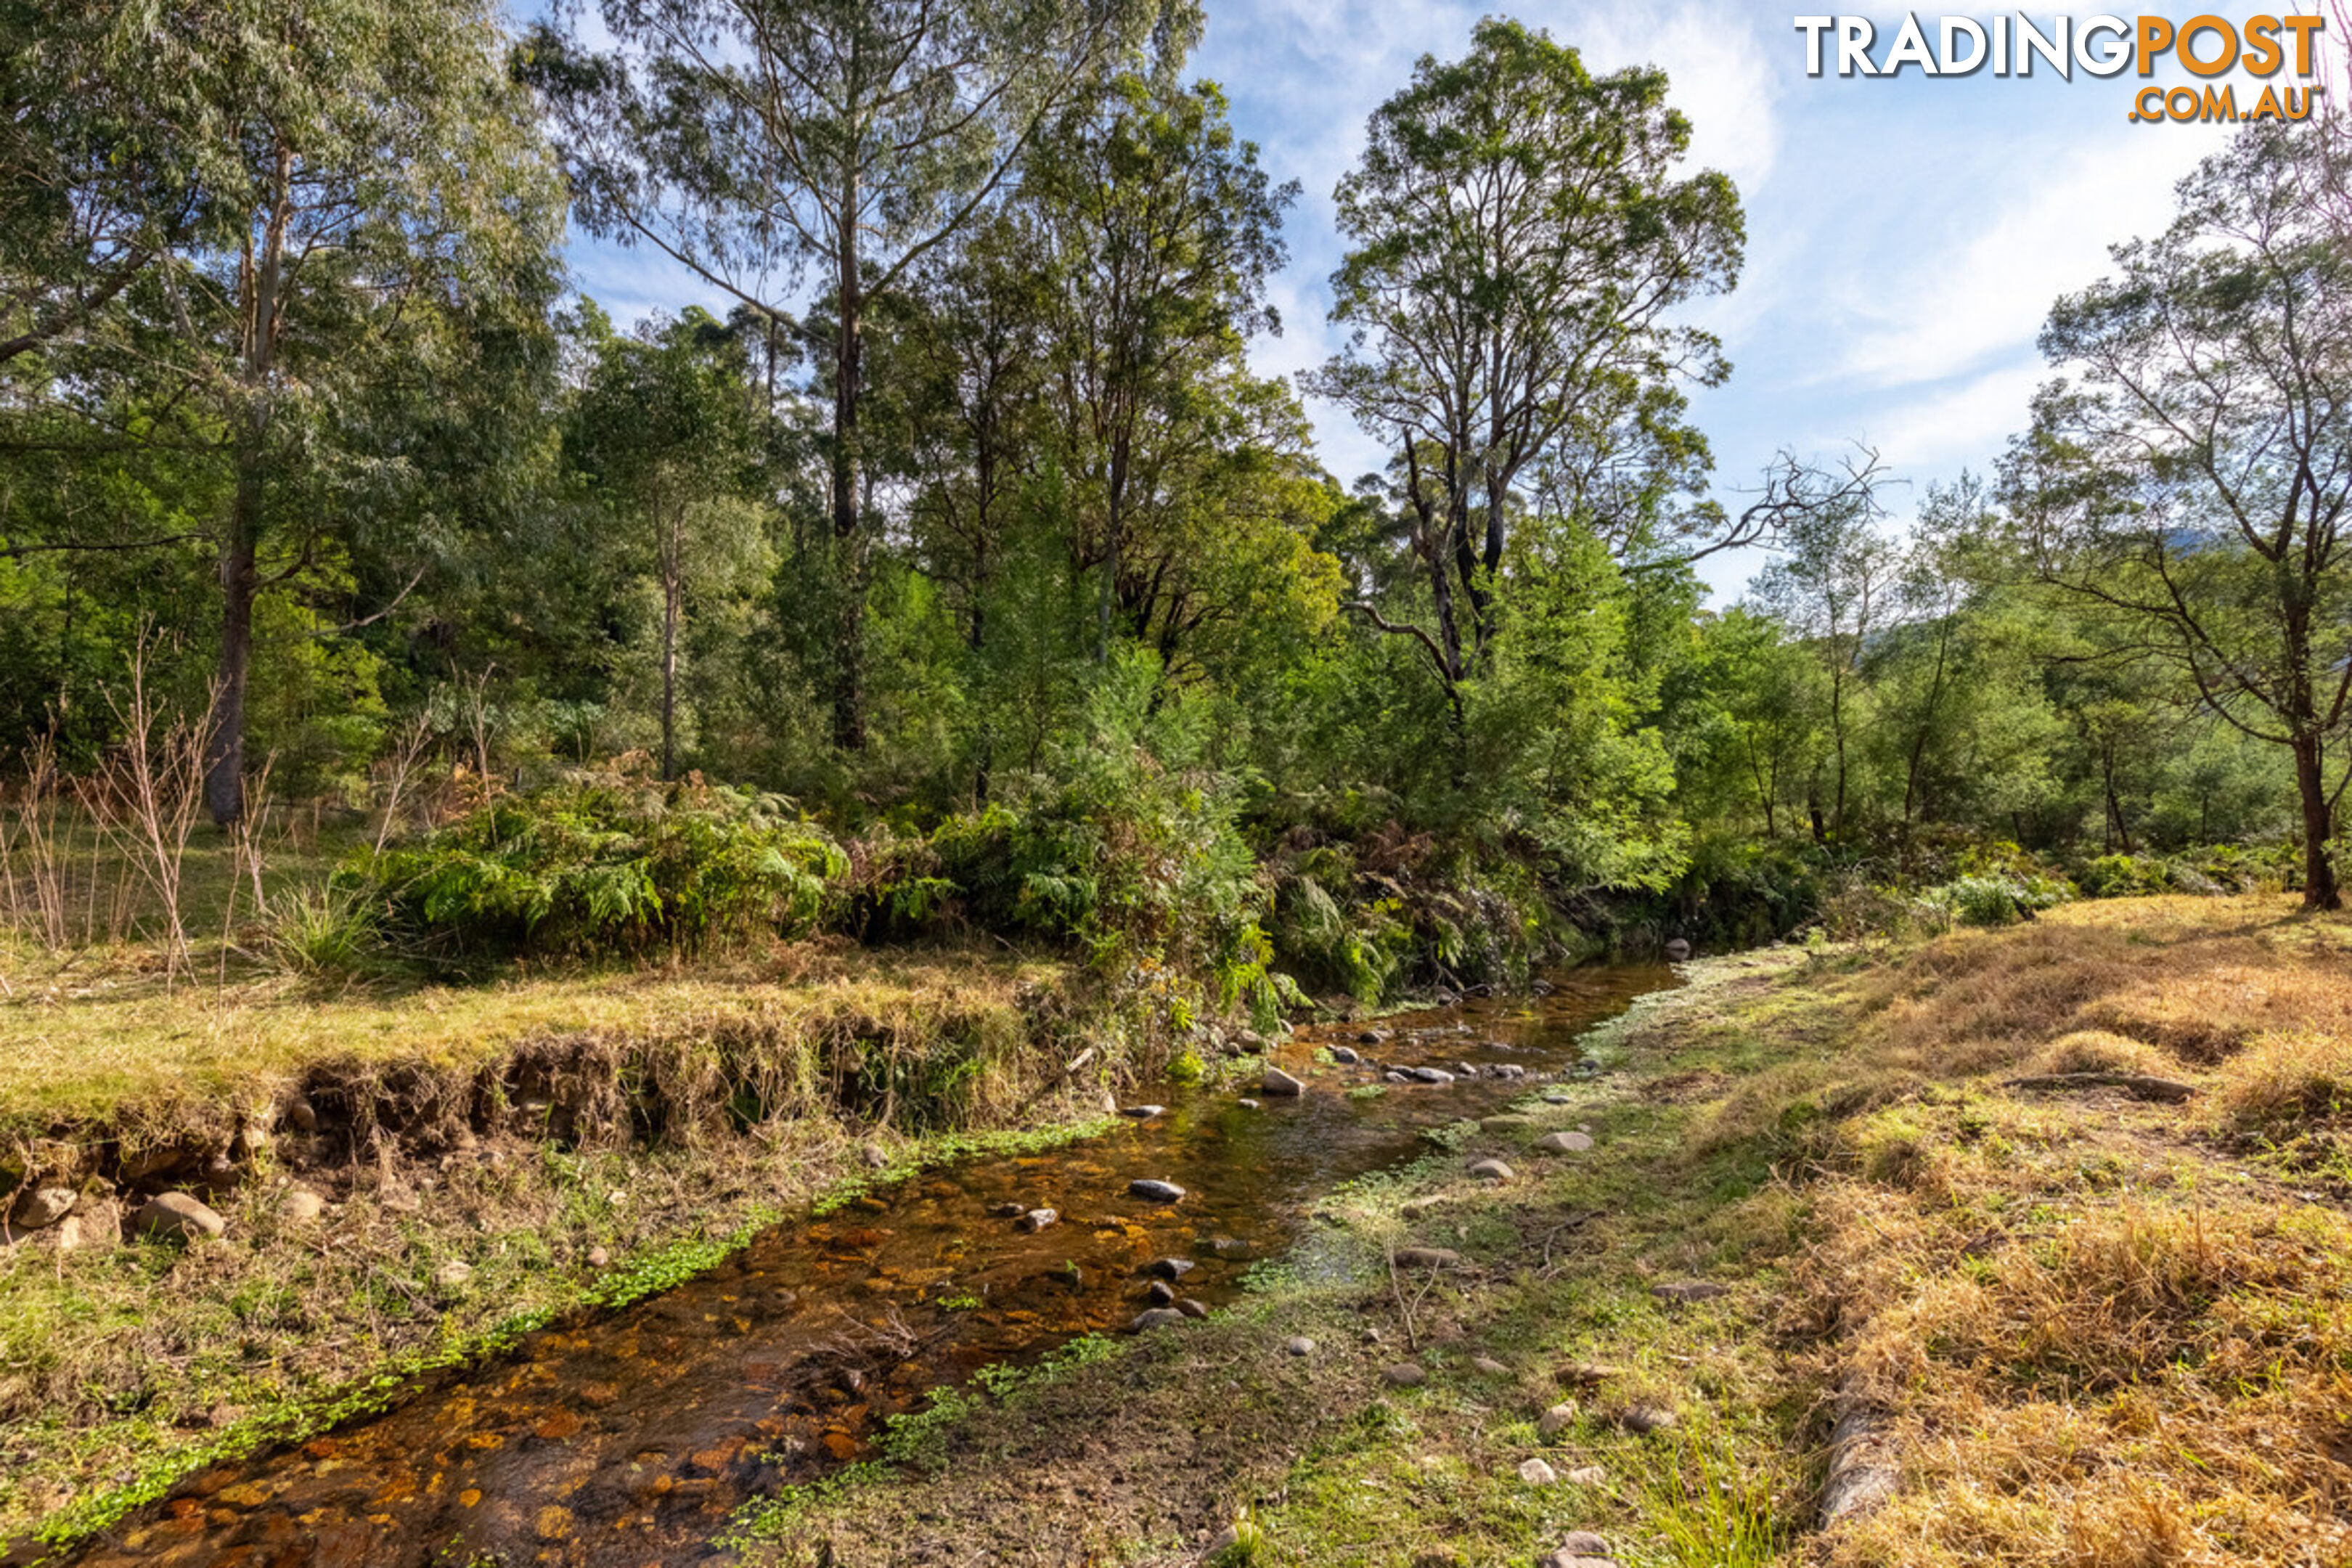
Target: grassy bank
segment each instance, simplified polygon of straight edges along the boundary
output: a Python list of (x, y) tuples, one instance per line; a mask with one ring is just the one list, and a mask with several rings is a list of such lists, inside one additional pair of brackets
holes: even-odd
[[(404, 1373), (464, 1355), (567, 1309), (623, 1300), (681, 1277), (809, 1197), (946, 1153), (979, 1136), (1048, 1138), (1085, 1124), (1126, 1068), (1116, 1034), (1065, 966), (1004, 953), (944, 950), (877, 957), (841, 944), (801, 944), (752, 959), (674, 970), (544, 973), (462, 988), (401, 983), (333, 988), (254, 973), (218, 987), (175, 983), (95, 950), (17, 965), (0, 1012), (0, 1211), (42, 1191), (74, 1194), (72, 1220), (11, 1233), (0, 1259), (0, 1541), (94, 1524), (206, 1458), (299, 1433), (383, 1394)], [(225, 1234), (183, 1246), (117, 1236), (145, 1194), (166, 1188), (196, 1194), (226, 1221)], [(1062, 1070), (1087, 1045), (1097, 1049), (1081, 1073)]]
[[(2316, 1564), (2347, 1561), (2352, 1483), (2352, 1160), (2342, 1139), (2352, 1115), (2352, 924), (2261, 897), (2078, 904), (2010, 931), (1958, 932), (1907, 952), (1773, 952), (1699, 964), (1687, 989), (1653, 1000), (1594, 1041), (1608, 1071), (1510, 1121), (1465, 1128), (1412, 1170), (1333, 1195), (1318, 1237), (1220, 1318), (1094, 1349), (901, 1425), (889, 1462), (774, 1501), (740, 1523), (753, 1557), (776, 1563), (1528, 1563), (1593, 1531), (1620, 1563), (1643, 1564)], [(1842, 1417), (1841, 1471), (1876, 1498), (1824, 1531), (1821, 1506)], [(1466, 1163), (1491, 1154), (1516, 1168), (1500, 1187), (1472, 1179)], [(1590, 1151), (1542, 1154), (1537, 1139), (1589, 1128)], [(1455, 1253), (1442, 1268), (1412, 1262), (1408, 1246)]]

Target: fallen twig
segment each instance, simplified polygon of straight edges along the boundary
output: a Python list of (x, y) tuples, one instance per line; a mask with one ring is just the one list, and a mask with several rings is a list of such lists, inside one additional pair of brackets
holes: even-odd
[(1897, 1471), (1888, 1454), (1887, 1415), (1882, 1408), (1862, 1397), (1856, 1388), (1856, 1379), (1850, 1373), (1841, 1384), (1833, 1405), (1837, 1414), (1832, 1435), (1822, 1503), (1822, 1528), (1827, 1531), (1847, 1519), (1864, 1516), (1892, 1500), (1897, 1489)]
[(2176, 1103), (2187, 1100), (2197, 1092), (2195, 1087), (2185, 1082), (2147, 1075), (2115, 1071), (2089, 1071), (2031, 1076), (2005, 1080), (2004, 1088), (2031, 1089), (2064, 1090), (2105, 1087), (2121, 1089), (2138, 1099)]

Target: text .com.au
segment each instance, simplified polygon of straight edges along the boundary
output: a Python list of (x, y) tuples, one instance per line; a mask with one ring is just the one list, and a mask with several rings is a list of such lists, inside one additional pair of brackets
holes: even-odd
[[(2142, 82), (2130, 100), (2127, 118), (2139, 122), (2229, 122), (2308, 119), (2321, 88), (2313, 79), (2324, 18), (2310, 15), (2259, 16), (2239, 22), (2209, 14), (2179, 22), (2158, 16), (2034, 18), (2023, 14), (1938, 18), (1929, 26), (1915, 11), (1884, 36), (1869, 16), (1798, 16), (1793, 26), (1804, 37), (1809, 76), (1896, 79), (1910, 66), (1928, 77), (2034, 77), (2038, 70), (2064, 79), (2130, 77)], [(2171, 87), (2146, 81), (2169, 64), (2199, 79)]]

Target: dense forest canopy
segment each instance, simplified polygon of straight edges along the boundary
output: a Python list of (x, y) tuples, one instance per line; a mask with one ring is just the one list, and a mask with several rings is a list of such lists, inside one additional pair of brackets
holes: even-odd
[[(209, 5), (0, 5), (0, 759), (34, 795), (155, 743), (167, 714), (201, 736), (206, 814), (233, 833), (274, 800), (375, 822), (373, 846), (594, 770), (780, 797), (849, 852), (807, 861), (864, 937), (972, 919), (1211, 963), (1229, 984), (1380, 990), (1402, 975), (1507, 973), (1574, 931), (1780, 936), (1888, 887), (2021, 913), (2069, 877), (2084, 891), (2269, 876), (2330, 907), (2352, 689), (2352, 287), (2334, 123), (2254, 124), (2182, 186), (2171, 228), (2117, 245), (2111, 278), (2051, 308), (2048, 385), (1996, 471), (1921, 496), (1911, 526), (1889, 524), (1897, 477), (1860, 447), (1719, 477), (1689, 397), (1737, 373), (1706, 322), (1738, 280), (1747, 227), (1732, 181), (1690, 160), (1691, 124), (1664, 69), (1591, 70), (1570, 40), (1496, 18), (1396, 86), (1335, 196), (1348, 253), (1330, 282), (1344, 352), (1295, 385), (1254, 371), (1294, 201), (1187, 63), (1200, 15), (1147, 0), (942, 6), (921, 0), (600, 0), (516, 35), (483, 0), (237, 0)], [(617, 323), (566, 284), (564, 221), (681, 262), (728, 303)], [(1301, 396), (1342, 405), (1388, 454), (1381, 473), (1334, 475), (1318, 457)], [(1735, 604), (1710, 606), (1693, 565), (1734, 544), (1768, 547), (1771, 563)]]

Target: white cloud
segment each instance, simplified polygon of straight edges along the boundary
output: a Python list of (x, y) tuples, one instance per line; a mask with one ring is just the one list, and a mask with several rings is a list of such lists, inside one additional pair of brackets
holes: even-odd
[(1859, 270), (1843, 280), (1855, 331), (1829, 374), (1875, 386), (1901, 386), (1948, 378), (2032, 343), (2054, 299), (2103, 275), (2111, 242), (2162, 228), (2172, 210), (2171, 186), (2208, 147), (2203, 139), (2141, 134), (2040, 163), (2040, 181), (2021, 187), (1979, 230), (1950, 248), (1928, 244), (1919, 259), (1875, 274)]
[(1982, 469), (2004, 448), (2010, 436), (2025, 428), (2032, 394), (2053, 373), (2036, 358), (1959, 378), (1952, 384), (1888, 408), (1858, 431), (1856, 437), (1877, 448), (1894, 470), (1912, 474), (1969, 466)]

